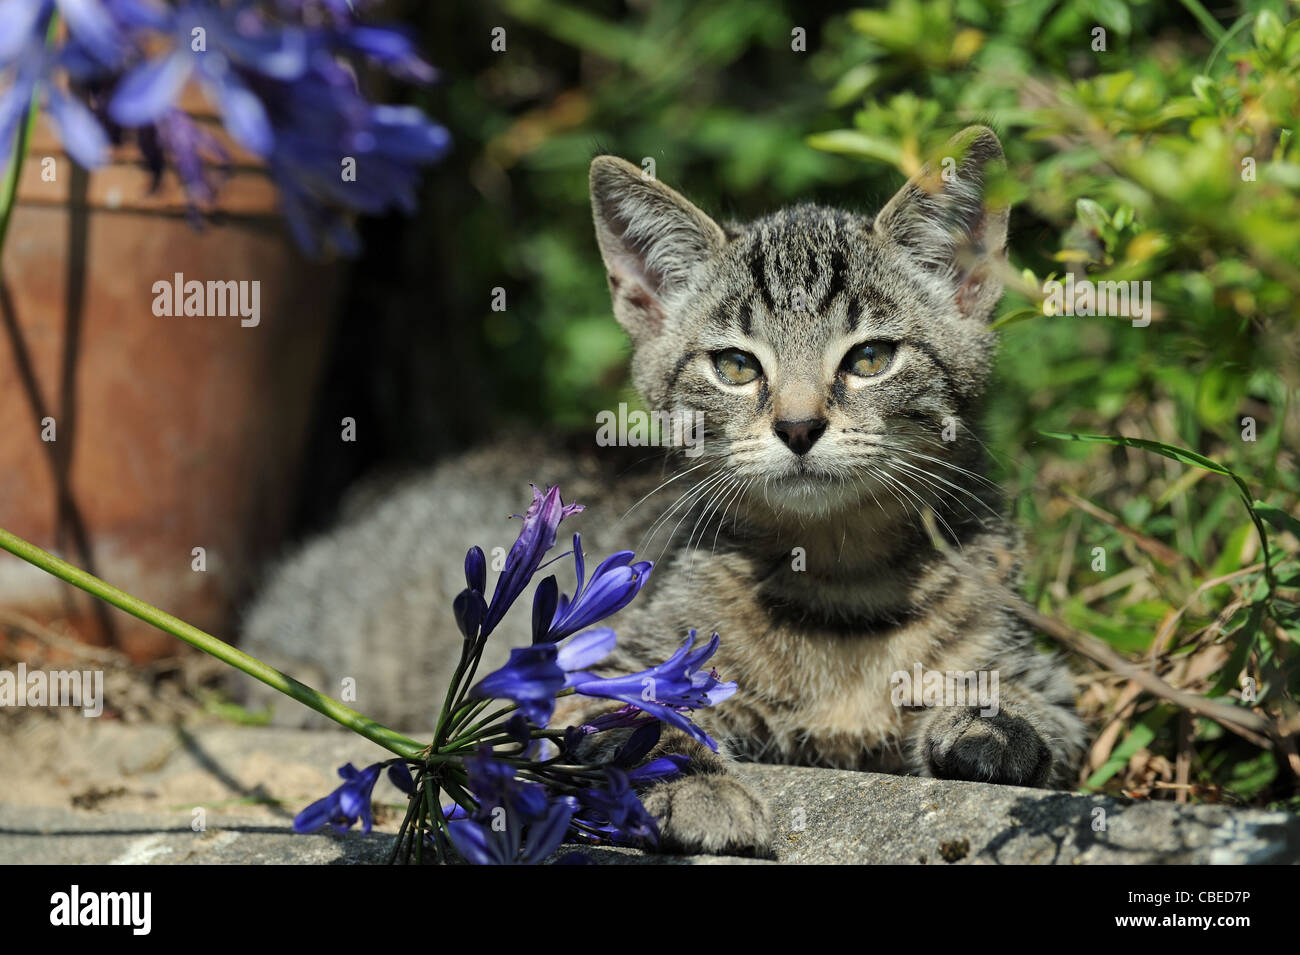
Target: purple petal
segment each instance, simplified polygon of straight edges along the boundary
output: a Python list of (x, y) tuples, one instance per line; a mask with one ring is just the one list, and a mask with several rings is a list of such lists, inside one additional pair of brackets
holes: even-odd
[(573, 540), (575, 568), (577, 580), (575, 594), (581, 593), (585, 583), (585, 560), (581, 545), (581, 538), (579, 533), (575, 533)]
[(223, 36), (223, 46), (237, 62), (266, 76), (285, 81), (292, 81), (302, 77), (309, 63), (306, 35), (302, 30), (290, 28), (254, 36), (241, 35), (232, 31)]
[(523, 861), (536, 863), (546, 858), (562, 844), (572, 818), (577, 809), (576, 802), (569, 797), (558, 800), (550, 806), (544, 819), (530, 827), (527, 834), (527, 844)]
[(583, 509), (579, 504), (562, 505), (558, 486), (550, 488), (544, 494), (533, 486), (533, 501), (524, 517), (524, 526), (506, 558), (505, 566), (497, 582), (483, 625), (484, 634), (491, 633), (537, 571), (545, 554), (555, 543), (559, 524), (567, 516)]
[(394, 786), (407, 795), (411, 795), (414, 791), (414, 781), (406, 763), (400, 761), (392, 764), (388, 767), (387, 775)]
[(641, 766), (627, 771), (628, 780), (634, 783), (643, 783), (653, 781), (663, 781), (674, 777), (684, 772), (690, 761), (689, 757), (682, 754), (671, 754), (648, 762)]
[(187, 53), (177, 52), (159, 60), (148, 61), (130, 72), (118, 86), (109, 105), (109, 115), (120, 125), (131, 127), (145, 125), (158, 121), (174, 103), (193, 72), (193, 61)]
[(405, 76), (418, 82), (429, 83), (437, 79), (437, 71), (420, 57), (409, 37), (393, 29), (378, 27), (354, 26), (346, 32), (346, 41), (349, 46), (391, 68), (398, 70)]
[(583, 670), (604, 660), (615, 648), (617, 641), (615, 631), (609, 628), (597, 628), (573, 637), (560, 647), (556, 660), (562, 670), (567, 672)]
[(645, 712), (665, 722), (677, 727), (688, 735), (707, 746), (715, 752), (719, 751), (717, 743), (685, 714), (671, 707), (651, 702), (643, 702), (639, 704)]
[(612, 762), (618, 766), (624, 768), (633, 766), (640, 762), (659, 741), (661, 736), (662, 724), (657, 721), (649, 721), (635, 730), (615, 755)]
[[(420, 162), (432, 162), (442, 157), (450, 146), (450, 134), (444, 127), (432, 122), (416, 107), (382, 105), (373, 107), (371, 114), (374, 121), (377, 149), (385, 155), (391, 158)], [(581, 505), (569, 505), (564, 508), (563, 517), (581, 510)]]
[(447, 835), (453, 846), (468, 863), (475, 865), (485, 865), (508, 864), (511, 860), (503, 858), (500, 846), (493, 832), (475, 822), (468, 820), (451, 821), (447, 827)]
[(270, 120), (260, 99), (235, 78), (232, 73), (226, 72), (215, 85), (218, 104), (222, 114), (225, 127), (235, 141), (257, 156), (267, 156), (274, 146), (274, 135)]
[(300, 833), (313, 833), (324, 827), (337, 814), (338, 804), (337, 791), (314, 802), (299, 813), (295, 818), (293, 824), (294, 831)]
[(550, 624), (556, 612), (558, 599), (558, 586), (555, 576), (551, 575), (544, 579), (536, 589), (534, 598), (532, 619), (533, 635), (533, 643), (545, 642)]
[(33, 34), (44, 4), (30, 0), (0, 0), (0, 65), (7, 64), (19, 55), (33, 40)]
[(33, 84), (24, 77), (20, 77), (14, 85), (0, 93), (0, 168), (2, 168), (11, 150), (10, 144), (16, 129), (24, 116), (32, 98)]
[(89, 52), (106, 65), (112, 65), (120, 59), (123, 51), (123, 39), (112, 19), (99, 0), (56, 0), (59, 9), (67, 23), (70, 32)]
[(78, 100), (65, 96), (55, 91), (51, 91), (48, 102), (51, 116), (58, 126), (62, 143), (71, 157), (84, 168), (93, 168), (101, 165), (106, 161), (109, 147), (108, 137), (91, 111)]
[(465, 562), (465, 574), (468, 587), (481, 593), (486, 592), (486, 562), (484, 553), (480, 547), (474, 546), (467, 552)]

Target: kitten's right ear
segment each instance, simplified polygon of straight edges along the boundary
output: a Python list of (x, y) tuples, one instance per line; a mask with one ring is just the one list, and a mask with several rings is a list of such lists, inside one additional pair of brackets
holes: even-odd
[(654, 179), (643, 178), (642, 171), (626, 161), (612, 156), (597, 156), (590, 167), (590, 191), (596, 235), (608, 274), (616, 318), (634, 339), (660, 332), (672, 297), (689, 283), (692, 272), (726, 244), (725, 234), (715, 222), (678, 193)]

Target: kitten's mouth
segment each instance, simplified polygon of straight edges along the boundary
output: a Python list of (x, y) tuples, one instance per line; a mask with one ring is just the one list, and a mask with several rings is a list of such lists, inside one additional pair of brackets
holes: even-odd
[(859, 499), (858, 489), (849, 476), (824, 471), (801, 464), (782, 475), (775, 475), (756, 483), (754, 496), (774, 511), (784, 511), (810, 515), (825, 515), (854, 505)]
[(789, 464), (784, 472), (774, 477), (773, 482), (780, 482), (794, 486), (819, 487), (826, 487), (844, 483), (847, 479), (842, 471), (833, 471), (810, 462), (806, 457), (799, 457)]

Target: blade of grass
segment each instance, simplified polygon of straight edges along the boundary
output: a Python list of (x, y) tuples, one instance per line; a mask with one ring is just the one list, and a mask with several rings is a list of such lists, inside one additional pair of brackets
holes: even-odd
[(1184, 6), (1200, 24), (1203, 30), (1210, 39), (1217, 42), (1222, 40), (1227, 31), (1206, 9), (1198, 0), (1181, 0)]
[(1128, 763), (1133, 755), (1153, 742), (1159, 729), (1169, 720), (1176, 710), (1166, 707), (1158, 707), (1147, 714), (1136, 724), (1121, 743), (1113, 750), (1105, 763), (1085, 781), (1084, 788), (1095, 789), (1103, 785)]
[(1131, 447), (1153, 452), (1180, 462), (1204, 469), (1229, 478), (1236, 485), (1260, 539), (1270, 602), (1276, 586), (1269, 550), (1268, 536), (1262, 520), (1255, 508), (1254, 498), (1244, 480), (1229, 468), (1194, 451), (1152, 440), (1122, 436), (1096, 435), (1042, 431), (1045, 436), (1063, 440)]

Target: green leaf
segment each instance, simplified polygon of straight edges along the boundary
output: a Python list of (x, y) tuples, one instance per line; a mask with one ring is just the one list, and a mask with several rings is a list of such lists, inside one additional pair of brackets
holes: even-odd
[(1224, 476), (1235, 477), (1234, 473), (1223, 465), (1193, 451), (1153, 440), (1120, 436), (1098, 435), (1043, 431), (1043, 435), (1063, 440), (1070, 440), (1088, 443), (1097, 443), (1133, 447), (1154, 452), (1181, 462), (1202, 468)]
[(1081, 223), (1099, 232), (1107, 228), (1111, 223), (1110, 216), (1100, 204), (1088, 198), (1079, 198), (1076, 202), (1076, 216)]
[(1014, 324), (1036, 318), (1042, 318), (1044, 313), (1041, 308), (1029, 307), (1021, 307), (1012, 310), (1000, 316), (989, 326), (992, 331)]
[(1260, 540), (1265, 567), (1265, 575), (1268, 593), (1272, 593), (1275, 587), (1267, 533), (1260, 515), (1256, 512), (1253, 497), (1243, 479), (1227, 467), (1191, 450), (1151, 440), (1121, 436), (1095, 435), (1042, 431), (1045, 436), (1065, 440), (1133, 447), (1154, 452), (1175, 460), (1230, 478), (1235, 484), (1253, 522)]
[(1251, 605), (1243, 623), (1238, 629), (1232, 632), (1230, 637), (1233, 648), (1229, 658), (1220, 671), (1213, 690), (1209, 695), (1220, 696), (1238, 687), (1238, 678), (1245, 666), (1255, 642), (1263, 618), (1264, 608), (1262, 602)]
[(1255, 501), (1252, 505), (1253, 510), (1263, 519), (1280, 531), (1290, 532), (1300, 540), (1300, 520), (1285, 511), (1261, 501)]
[(1098, 20), (1104, 25), (1126, 36), (1131, 32), (1131, 22), (1128, 5), (1120, 0), (1094, 0), (1091, 6)]
[(1174, 710), (1167, 707), (1160, 707), (1149, 712), (1136, 724), (1121, 743), (1111, 753), (1105, 764), (1094, 772), (1085, 783), (1085, 788), (1092, 789), (1099, 788), (1125, 766), (1133, 755), (1153, 742), (1159, 729), (1172, 717)]
[(844, 74), (828, 94), (828, 102), (831, 107), (837, 108), (860, 100), (870, 87), (880, 78), (881, 70), (873, 64), (858, 64)]
[(893, 140), (856, 130), (838, 130), (810, 135), (804, 141), (812, 148), (848, 156), (883, 161), (895, 166), (901, 166), (903, 152), (899, 145)]
[(1285, 29), (1277, 16), (1272, 10), (1264, 9), (1256, 17), (1253, 32), (1255, 43), (1259, 48), (1272, 52), (1278, 51), (1282, 46), (1285, 36)]
[(1236, 764), (1231, 767), (1230, 780), (1224, 787), (1244, 800), (1252, 799), (1273, 782), (1277, 777), (1278, 770), (1276, 761), (1272, 753), (1264, 751), (1252, 758)]
[(1216, 85), (1210, 77), (1198, 74), (1191, 82), (1191, 88), (1194, 96), (1199, 100), (1207, 105), (1214, 106), (1216, 102)]

